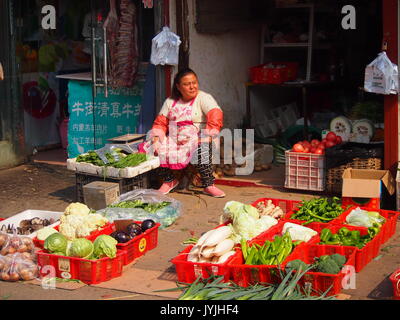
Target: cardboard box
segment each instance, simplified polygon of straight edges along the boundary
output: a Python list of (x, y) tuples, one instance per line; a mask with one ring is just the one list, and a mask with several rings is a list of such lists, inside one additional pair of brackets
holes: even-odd
[(119, 200), (120, 195), (119, 184), (117, 183), (101, 181), (94, 181), (83, 186), (83, 190), (84, 202), (89, 208), (96, 210), (104, 209), (110, 204), (114, 202)]
[(354, 205), (361, 206), (373, 209), (374, 208), (381, 208), (383, 200), (384, 200), (394, 194), (395, 190), (395, 181), (391, 173), (387, 170), (358, 169), (348, 168), (343, 172), (342, 201), (343, 205)]

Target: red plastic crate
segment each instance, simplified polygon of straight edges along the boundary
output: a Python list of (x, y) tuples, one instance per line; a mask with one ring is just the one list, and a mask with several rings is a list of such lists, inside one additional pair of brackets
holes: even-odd
[(285, 153), (285, 188), (306, 190), (319, 191), (323, 191), (325, 188), (326, 177), (325, 170), (325, 155), (321, 155), (309, 153), (301, 153), (288, 150)]
[[(260, 241), (273, 240), (275, 236), (282, 236), (283, 226), (284, 228), (285, 223), (290, 222), (288, 223), (293, 223), (295, 222), (281, 220), (277, 224), (273, 226), (269, 229), (253, 239), (251, 240), (254, 241)], [(315, 230), (318, 234), (314, 236), (307, 242), (305, 242), (301, 245), (305, 244), (308, 244), (315, 243), (319, 240), (319, 236), (318, 238), (319, 233), (318, 231), (309, 226), (304, 226), (306, 227)]]
[[(231, 269), (232, 277), (233, 282), (240, 286), (245, 287), (256, 284), (273, 284), (281, 282), (280, 270), (281, 268), (277, 265), (248, 265), (244, 264), (245, 260), (244, 259), (242, 250), (238, 249), (239, 256), (233, 261), (229, 263)], [(256, 244), (263, 245), (266, 240), (273, 240), (273, 236), (263, 239), (255, 239), (247, 242), (249, 246)], [(282, 265), (286, 262), (293, 253), (301, 249), (305, 244), (300, 245), (295, 247), (282, 263)]]
[[(293, 80), (297, 79), (298, 63), (294, 62), (273, 62), (259, 65), (250, 68), (250, 78), (252, 82), (257, 83), (280, 84), (287, 81)], [(279, 68), (278, 66), (284, 66)]]
[[(382, 238), (383, 234), (381, 230), (377, 235), (362, 248), (353, 247), (349, 246), (351, 248), (355, 248), (356, 252), (356, 261), (355, 266), (356, 272), (360, 272), (369, 262), (379, 254), (380, 246), (381, 248)], [(340, 228), (345, 227), (350, 230), (359, 230), (361, 236), (368, 234), (368, 228), (351, 226), (349, 225), (331, 225), (325, 228), (329, 228), (333, 234), (337, 233)], [(320, 233), (324, 227), (320, 226), (314, 229)], [(333, 246), (342, 247), (346, 246), (335, 245), (331, 245)], [(318, 243), (320, 242), (320, 238), (318, 236)]]
[[(396, 226), (397, 222), (400, 212), (386, 210), (380, 209), (372, 209), (368, 207), (359, 207), (363, 210), (370, 211), (375, 211), (377, 212), (386, 219), (385, 223), (381, 226), (382, 238), (382, 244), (386, 243), (394, 234), (396, 230)], [(347, 216), (357, 207), (352, 207), (344, 213), (339, 217), (332, 221), (332, 223), (346, 225), (347, 227), (346, 220)]]
[[(87, 239), (93, 242), (97, 237), (104, 234), (108, 235), (115, 231), (115, 225), (112, 223), (107, 223), (105, 226), (98, 230), (93, 231), (89, 236), (85, 237)], [(44, 247), (44, 241), (42, 240), (37, 239), (37, 237), (35, 237), (34, 236), (33, 241), (36, 247), (43, 249)], [(59, 225), (58, 225), (53, 228), (58, 231), (59, 231)]]
[(269, 198), (261, 198), (250, 204), (254, 207), (258, 207), (256, 206), (260, 203), (262, 203), (266, 204), (268, 200), (271, 200), (273, 205), (278, 206), (282, 209), (285, 214), (291, 211), (295, 208), (297, 207), (295, 206), (301, 202), (302, 201), (294, 200), (279, 199)]
[(356, 250), (352, 247), (321, 245), (310, 245), (304, 247), (300, 250), (293, 252), (281, 267), (284, 269), (289, 261), (299, 259), (308, 264), (312, 264), (314, 262), (314, 258), (324, 255), (340, 254), (346, 256), (346, 261), (345, 266), (349, 266), (351, 268), (342, 268), (341, 272), (337, 274), (329, 274), (311, 271), (306, 272), (299, 282), (300, 287), (305, 288), (309, 286), (312, 288), (312, 295), (316, 295), (324, 293), (331, 287), (327, 294), (329, 296), (336, 295), (340, 293), (343, 287), (342, 282), (346, 274), (351, 276), (355, 266), (356, 254)]
[[(157, 222), (155, 226), (147, 230), (143, 233), (137, 236), (131, 240), (125, 243), (118, 243), (117, 248), (126, 253), (124, 260), (124, 266), (132, 262), (138, 258), (142, 256), (148, 251), (153, 249), (157, 247), (158, 241), (158, 230), (161, 224)], [(141, 224), (141, 221), (135, 221), (136, 223)]]
[(37, 253), (38, 264), (41, 269), (41, 276), (49, 276), (49, 271), (48, 267), (43, 270), (43, 266), (52, 266), (55, 270), (55, 277), (67, 279), (76, 279), (88, 284), (97, 284), (121, 276), (123, 267), (123, 262), (126, 252), (118, 250), (116, 257), (112, 259), (107, 257), (101, 259), (95, 260), (84, 259), (51, 254), (48, 253), (43, 250), (39, 250)]
[(389, 278), (392, 284), (393, 288), (393, 299), (398, 300), (400, 300), (400, 269), (397, 269)]
[(206, 263), (193, 262), (187, 261), (187, 256), (190, 251), (194, 245), (189, 245), (180, 253), (174, 258), (170, 261), (175, 265), (178, 281), (186, 283), (192, 283), (199, 277), (203, 278), (207, 278), (211, 275), (223, 276), (224, 281), (227, 282), (231, 280), (231, 269), (230, 264), (231, 262), (235, 263), (240, 258), (241, 252), (240, 253), (238, 251), (233, 255), (224, 263), (220, 264)]
[[(319, 222), (314, 222), (303, 225), (308, 221), (304, 220), (294, 219), (291, 218), (294, 213), (295, 213), (294, 210), (291, 211), (286, 214), (285, 215), (282, 219), (282, 221), (290, 222), (306, 226), (317, 231), (322, 229), (320, 228), (324, 228), (335, 224), (334, 221), (335, 221), (340, 217), (344, 215), (349, 209), (346, 210), (346, 207), (342, 205), (343, 210), (344, 210), (342, 214), (337, 218), (333, 219), (330, 221), (325, 223)], [(299, 207), (301, 206), (301, 202), (298, 206)]]

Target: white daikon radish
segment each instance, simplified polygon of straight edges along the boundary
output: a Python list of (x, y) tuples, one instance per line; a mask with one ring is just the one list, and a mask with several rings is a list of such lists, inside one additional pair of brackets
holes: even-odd
[(208, 246), (202, 249), (200, 253), (202, 257), (207, 258), (205, 259), (211, 258), (214, 254), (213, 255), (215, 247), (215, 246), (210, 247)]
[(218, 263), (220, 264), (226, 262), (231, 256), (235, 254), (235, 251), (230, 251), (228, 252), (223, 255), (219, 257)]
[(215, 246), (222, 241), (231, 236), (232, 232), (231, 228), (228, 226), (223, 226), (216, 229), (213, 229), (213, 231), (206, 239), (202, 244), (202, 247), (211, 246)]
[(230, 251), (231, 251), (235, 244), (233, 240), (229, 239), (224, 239), (226, 240), (221, 241), (215, 248), (213, 252), (214, 255), (218, 256), (222, 256), (226, 253)]
[(213, 256), (212, 261), (211, 259), (211, 263), (216, 264), (217, 264), (220, 258), (219, 256)]
[(193, 262), (197, 262), (199, 253), (200, 251), (200, 246), (196, 245), (192, 247), (192, 248), (188, 254), (187, 260)]
[(205, 241), (208, 237), (209, 236), (215, 231), (215, 229), (211, 229), (213, 230), (210, 230), (203, 234), (198, 240), (196, 244), (196, 245), (201, 246)]

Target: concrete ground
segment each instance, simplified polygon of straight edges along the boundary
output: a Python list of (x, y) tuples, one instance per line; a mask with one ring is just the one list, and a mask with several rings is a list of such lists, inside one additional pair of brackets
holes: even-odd
[[(227, 197), (220, 199), (212, 198), (203, 194), (198, 195), (182, 192), (174, 192), (169, 195), (182, 202), (183, 206), (182, 216), (170, 227), (159, 231), (158, 246), (139, 259), (137, 263), (131, 267), (152, 271), (174, 272), (174, 267), (170, 261), (174, 256), (184, 248), (181, 242), (193, 236), (197, 237), (202, 233), (214, 227), (219, 224), (219, 217), (226, 202), (232, 200), (249, 203), (263, 197), (300, 200), (314, 197), (312, 193), (289, 192), (281, 188), (249, 187), (236, 187), (223, 185), (219, 187), (225, 191)], [(50, 164), (38, 162), (32, 162), (18, 167), (0, 171), (0, 218), (6, 218), (27, 209), (37, 209), (59, 211), (63, 211), (68, 204), (75, 201), (75, 178), (73, 172), (68, 171), (64, 165)], [(45, 289), (39, 286), (22, 283), (14, 283), (0, 282), (0, 299), (15, 300), (29, 300), (33, 299), (46, 300), (150, 300), (167, 299), (150, 292), (146, 295), (133, 292), (135, 283), (129, 291), (105, 289), (92, 286), (85, 286), (75, 290), (57, 289), (53, 290)], [(400, 266), (400, 234), (398, 226), (396, 233), (388, 243), (384, 245), (377, 259), (373, 261), (361, 272), (356, 275), (356, 288), (345, 290), (342, 292), (350, 296), (351, 300), (386, 299), (392, 299), (392, 287), (388, 278), (391, 273)]]

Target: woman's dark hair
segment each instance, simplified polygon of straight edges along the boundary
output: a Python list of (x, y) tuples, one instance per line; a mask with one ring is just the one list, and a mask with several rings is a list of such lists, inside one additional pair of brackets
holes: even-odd
[(175, 75), (172, 87), (171, 99), (178, 100), (182, 96), (180, 92), (177, 87), (177, 84), (179, 84), (182, 78), (187, 75), (190, 74), (192, 74), (197, 77), (196, 73), (191, 69), (189, 68), (186, 68), (182, 69)]

